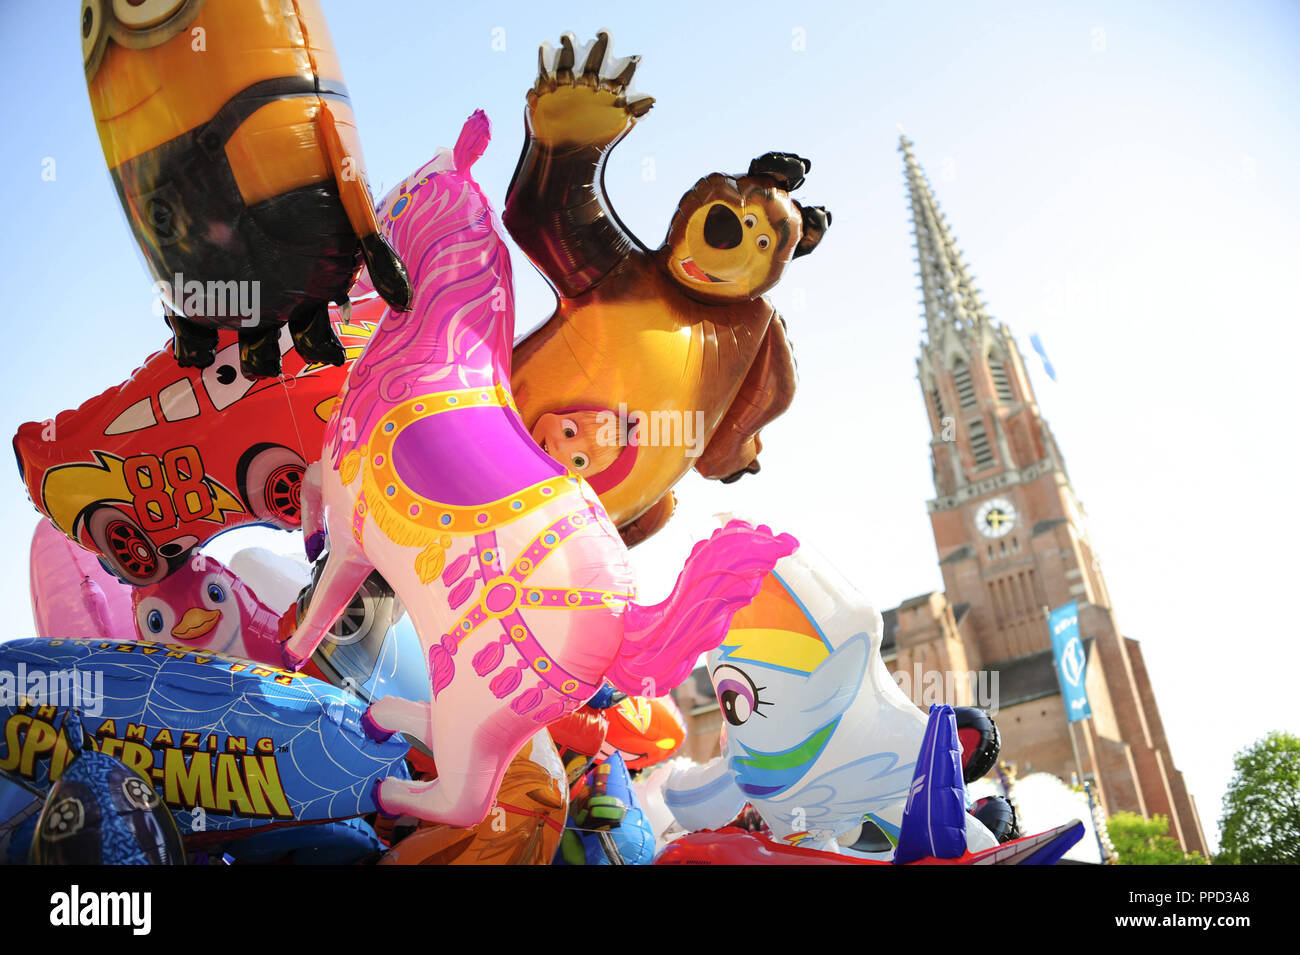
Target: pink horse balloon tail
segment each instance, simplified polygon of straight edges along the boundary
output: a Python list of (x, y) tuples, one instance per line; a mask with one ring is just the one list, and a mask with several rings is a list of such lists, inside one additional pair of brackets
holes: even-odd
[(774, 564), (798, 545), (794, 538), (735, 521), (695, 547), (669, 599), (654, 607), (638, 607), (628, 553), (591, 488), (540, 450), (523, 427), (508, 388), (514, 316), (510, 262), (496, 219), (468, 170), (490, 141), (487, 117), (478, 111), (467, 122), (452, 153), (442, 152), (391, 193), (380, 207), (381, 225), (410, 270), (416, 294), (411, 312), (386, 312), (364, 354), (355, 362), (327, 432), (319, 477), (323, 520), (330, 549), (310, 606), (284, 651), (290, 666), (302, 665), (370, 571), (376, 567), (394, 588), (413, 619), (427, 658), (432, 702), (423, 704), (388, 696), (373, 703), (363, 721), (373, 736), (408, 733), (432, 749), (440, 771), (432, 783), (385, 778), (375, 794), (385, 811), (460, 826), (474, 825), (486, 818), (509, 760), (538, 729), (582, 705), (606, 678), (628, 693), (659, 692), (683, 680), (700, 654), (721, 642), (733, 613), (749, 602)]

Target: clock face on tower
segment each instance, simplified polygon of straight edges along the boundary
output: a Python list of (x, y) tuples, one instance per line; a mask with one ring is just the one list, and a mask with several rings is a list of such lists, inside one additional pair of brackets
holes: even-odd
[(1004, 498), (995, 498), (981, 504), (975, 515), (975, 524), (978, 531), (984, 536), (990, 538), (999, 538), (1010, 532), (1015, 525), (1017, 517), (1016, 512), (1012, 504)]

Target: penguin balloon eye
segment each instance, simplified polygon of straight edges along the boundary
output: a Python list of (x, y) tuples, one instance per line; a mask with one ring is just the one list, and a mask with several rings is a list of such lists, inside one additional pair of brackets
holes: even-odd
[(160, 612), (156, 609), (149, 612), (146, 621), (149, 630), (153, 633), (160, 633), (163, 628), (163, 619)]
[(207, 586), (207, 594), (210, 600), (215, 603), (219, 603), (223, 602), (226, 596), (225, 590), (218, 585), (214, 583)]
[(760, 235), (755, 242), (760, 250), (765, 250), (770, 246), (771, 240), (767, 235)]
[(757, 219), (753, 214), (747, 214), (742, 218), (742, 222), (745, 228), (752, 228), (756, 225)]

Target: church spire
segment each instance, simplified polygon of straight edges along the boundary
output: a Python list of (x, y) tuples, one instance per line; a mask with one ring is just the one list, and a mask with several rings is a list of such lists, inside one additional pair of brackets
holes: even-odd
[(990, 317), (925, 176), (912, 151), (913, 143), (901, 134), (899, 149), (904, 159), (926, 323), (917, 369), (931, 424), (931, 456), (937, 497), (931, 504), (936, 509), (954, 508), (973, 498), (987, 493), (993, 480), (1005, 486), (1021, 481), (1020, 471), (1054, 456), (1053, 466), (1061, 467), (1045, 423), (1040, 419), (1031, 384), (1011, 331)]
[(901, 131), (899, 150), (903, 155), (912, 211), (912, 218), (929, 342), (937, 345), (947, 329), (965, 330), (990, 321), (987, 312), (931, 190), (928, 180), (912, 153), (913, 144)]

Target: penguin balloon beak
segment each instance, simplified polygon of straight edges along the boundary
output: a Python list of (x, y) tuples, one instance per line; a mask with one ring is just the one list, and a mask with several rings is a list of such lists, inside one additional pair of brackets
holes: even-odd
[(223, 613), (218, 610), (205, 610), (199, 607), (192, 607), (186, 611), (182, 618), (171, 631), (171, 635), (179, 640), (191, 641), (199, 639), (209, 633), (221, 619)]

